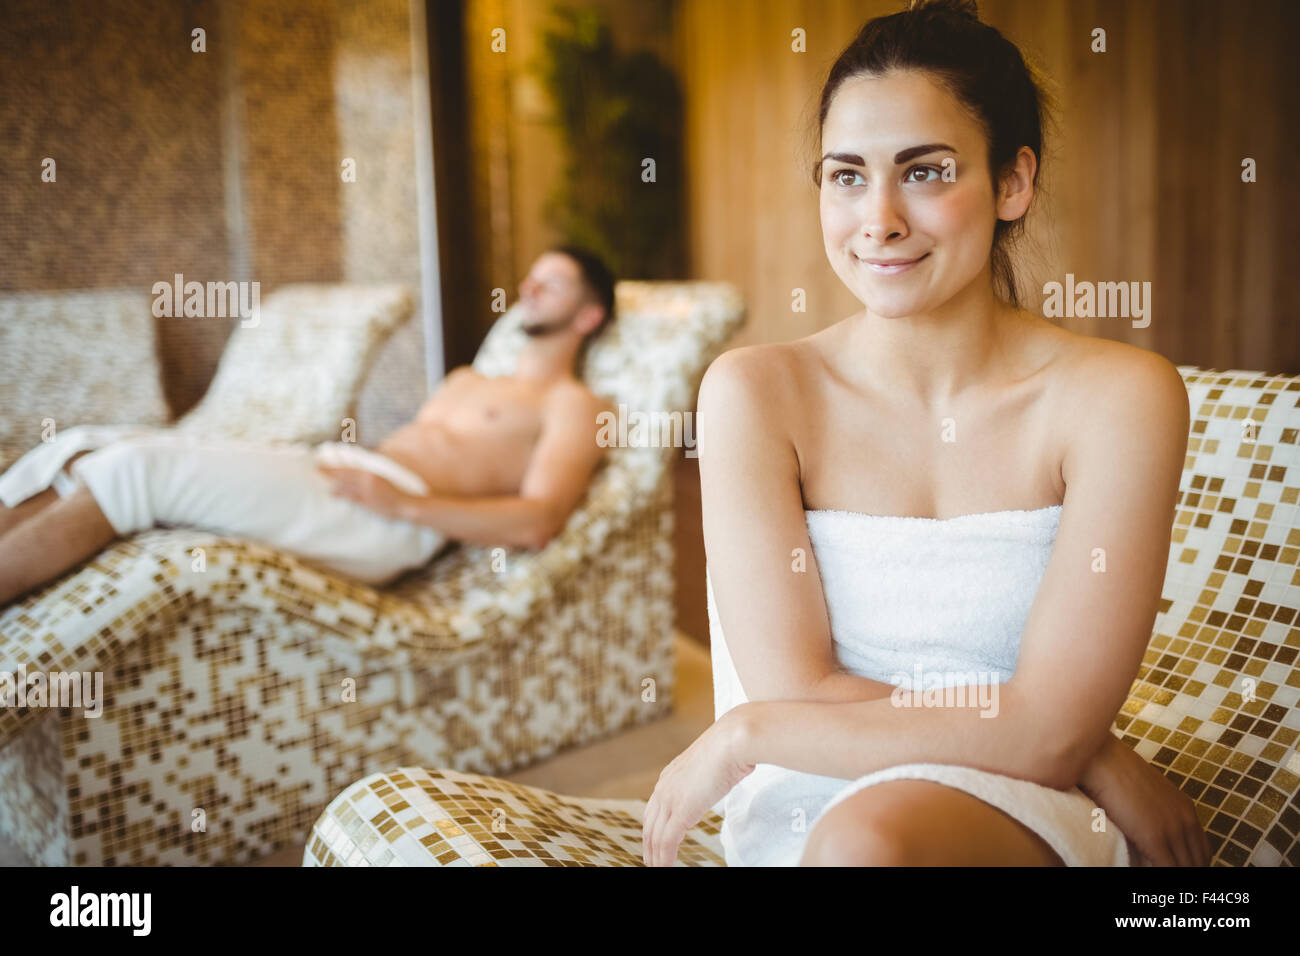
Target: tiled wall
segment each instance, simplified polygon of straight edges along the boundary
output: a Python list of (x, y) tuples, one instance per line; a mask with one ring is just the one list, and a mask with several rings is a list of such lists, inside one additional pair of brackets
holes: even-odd
[[(403, 281), (419, 294), (408, 0), (260, 0), (256, 3), (212, 0), (8, 0), (0, 6), (0, 74), (6, 77), (0, 104), (0, 291), (149, 286), (178, 272), (196, 280), (259, 280), (263, 297), (288, 281)], [(424, 346), (418, 313), (380, 357), (360, 405), (361, 441), (372, 443), (412, 414), (425, 393)], [(158, 319), (165, 390), (175, 412), (183, 412), (203, 395), (233, 323), (221, 318)], [(356, 162), (356, 182), (343, 182), (340, 165), (346, 157)], [(56, 182), (41, 182), (42, 159), (55, 159)], [(206, 52), (192, 50), (194, 29), (205, 30)]]

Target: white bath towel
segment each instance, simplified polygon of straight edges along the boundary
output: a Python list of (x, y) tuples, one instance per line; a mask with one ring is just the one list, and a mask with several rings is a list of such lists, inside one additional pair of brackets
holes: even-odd
[(417, 496), (430, 494), (421, 477), (393, 460), (355, 444), (327, 442), (316, 445), (199, 438), (179, 433), (126, 428), (116, 432), (69, 429), (60, 439), (32, 450), (0, 478), (0, 487), (19, 501), (48, 488), (69, 456), (89, 446), (96, 449), (71, 465), (73, 487), (84, 483), (116, 532), (123, 536), (155, 527), (193, 527), (260, 542), (367, 583), (381, 586), (407, 570), (426, 564), (448, 541), (431, 527), (395, 520), (332, 493), (331, 480), (317, 469), (319, 464), (362, 469), (380, 475), (402, 491)]
[(82, 425), (60, 430), (50, 441), (43, 441), (20, 458), (0, 477), (0, 504), (10, 508), (53, 486), (62, 497), (75, 488), (76, 482), (60, 469), (78, 452), (95, 450), (126, 438), (162, 433), (157, 427), (138, 425)]
[[(807, 511), (806, 521), (826, 599), (835, 654), (841, 668), (858, 676), (919, 690), (940, 685), (969, 692), (1007, 680), (1015, 671), (1022, 632), (1055, 541), (1062, 506), (1034, 510), (992, 512), (941, 519), (877, 516), (841, 511)], [(1077, 788), (1063, 791), (965, 766), (917, 762), (890, 767), (852, 781), (798, 772), (761, 763), (714, 808), (725, 814), (721, 838), (728, 865), (797, 865), (808, 836), (826, 809), (866, 787), (891, 779), (928, 779), (966, 792), (1006, 812), (1042, 837), (1068, 865), (1128, 865), (1138, 862), (1130, 842), (1111, 821), (1095, 832), (1095, 803)], [(716, 717), (746, 700), (727, 647), (706, 568), (707, 601), (711, 633)]]

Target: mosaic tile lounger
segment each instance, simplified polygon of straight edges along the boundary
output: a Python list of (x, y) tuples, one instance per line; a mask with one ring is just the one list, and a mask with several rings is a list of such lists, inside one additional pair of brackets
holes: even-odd
[[(1300, 865), (1300, 665), (1300, 447), (1300, 378), (1180, 367), (1189, 393), (1192, 420), (1164, 590), (1153, 634), (1137, 678), (1111, 730), (1194, 798), (1218, 866)], [(508, 865), (512, 866), (641, 865), (641, 801), (574, 798), (471, 773), (406, 767), (370, 775), (348, 787), (332, 801), (309, 835), (303, 865)], [(725, 865), (718, 835), (722, 819), (712, 811), (686, 837), (676, 865)]]
[[(90, 721), (65, 712), (0, 708), (0, 832), (37, 863), (126, 861), (125, 848), (146, 846), (144, 815), (161, 812), (171, 798), (194, 803), (221, 780), (218, 773), (175, 772), (175, 748), (161, 742), (185, 740), (192, 719), (174, 720), (170, 715), (195, 707), (178, 684), (169, 702), (144, 670), (165, 658), (166, 634), (203, 619), (187, 610), (201, 595), (207, 577), (189, 576), (190, 588), (168, 584), (193, 565), (192, 549), (217, 543), (217, 561), (244, 561), (238, 543), (182, 531), (158, 531), (118, 543), (88, 563), (7, 608), (0, 608), (0, 671), (103, 670), (107, 691), (123, 690), (123, 674), (136, 701)], [(166, 427), (203, 436), (310, 442), (337, 438), (341, 421), (351, 415), (372, 362), (393, 331), (412, 316), (412, 294), (401, 284), (304, 284), (279, 287), (263, 301), (257, 327), (234, 328), (203, 400), (177, 422), (171, 422), (161, 386), (149, 289), (0, 293), (0, 467), (6, 467), (40, 441), (47, 419), (62, 432), (79, 425), (132, 425)], [(181, 782), (170, 795), (148, 782), (150, 773)], [(210, 726), (229, 705), (218, 700), (205, 720)]]
[[(75, 710), (0, 710), (0, 831), (38, 862), (85, 864), (245, 863), (302, 838), (333, 794), (363, 774), (401, 764), (425, 763), (487, 773), (504, 772), (663, 714), (672, 696), (673, 629), (672, 461), (679, 448), (614, 448), (564, 530), (540, 552), (459, 547), (381, 591), (354, 583), (257, 544), (186, 530), (154, 530), (119, 543), (80, 569), (0, 612), (0, 669), (103, 670), (107, 701), (103, 718), (87, 719)], [(703, 370), (743, 320), (743, 304), (733, 287), (720, 283), (623, 282), (617, 287), (619, 320), (589, 352), (585, 374), (590, 386), (634, 410), (688, 410)], [(473, 363), (485, 375), (507, 374), (524, 339), (515, 309), (497, 321)], [(261, 401), (233, 419), (280, 413)], [(194, 570), (194, 548), (204, 548), (206, 569)], [(655, 695), (642, 695), (646, 677), (658, 682)]]

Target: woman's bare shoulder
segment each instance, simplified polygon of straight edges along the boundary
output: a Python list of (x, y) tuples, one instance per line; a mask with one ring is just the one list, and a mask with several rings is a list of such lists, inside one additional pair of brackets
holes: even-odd
[(1123, 396), (1128, 399), (1141, 398), (1151, 401), (1162, 401), (1172, 397), (1186, 399), (1185, 384), (1176, 366), (1159, 353), (1124, 342), (1070, 333), (1053, 364), (1056, 382), (1065, 401), (1082, 412), (1107, 406), (1106, 396)]
[(725, 368), (727, 374), (761, 375), (779, 372), (784, 373), (796, 371), (796, 367), (809, 361), (817, 351), (810, 343), (814, 336), (782, 342), (755, 344), (734, 347), (721, 354), (708, 368), (711, 373), (718, 367)]
[(725, 352), (710, 365), (709, 372), (718, 377), (743, 377), (767, 385), (770, 394), (773, 386), (803, 384), (798, 380), (825, 372), (829, 357), (835, 355), (847, 326), (847, 318), (803, 337), (787, 341), (739, 346)]
[(1185, 439), (1191, 416), (1185, 383), (1177, 367), (1161, 354), (1131, 344), (1073, 333), (1052, 366), (1056, 399), (1053, 405), (1073, 444), (1093, 448), (1108, 435), (1117, 438), (1122, 432), (1140, 433), (1153, 440), (1158, 432), (1179, 433), (1173, 437)]
[(699, 389), (697, 430), (701, 446), (739, 445), (773, 465), (780, 460), (790, 462), (792, 476), (799, 473), (796, 436), (805, 428), (819, 373), (823, 368), (819, 350), (809, 345), (808, 338), (783, 342), (739, 346), (722, 353), (707, 369)]
[(743, 397), (766, 408), (784, 408), (802, 389), (810, 372), (819, 361), (818, 352), (805, 338), (786, 342), (754, 344), (735, 347), (724, 352), (709, 365), (701, 384), (701, 405), (705, 402), (706, 394), (735, 401)]

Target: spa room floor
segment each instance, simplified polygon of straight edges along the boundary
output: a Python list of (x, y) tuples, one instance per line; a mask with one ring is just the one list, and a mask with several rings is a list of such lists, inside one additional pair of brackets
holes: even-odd
[[(672, 715), (654, 723), (620, 733), (505, 776), (507, 780), (568, 795), (613, 798), (648, 799), (663, 767), (681, 752), (713, 721), (713, 704), (711, 666), (708, 648), (679, 632), (676, 636), (677, 678)], [(303, 845), (290, 846), (256, 863), (260, 866), (301, 866), (305, 837)]]

